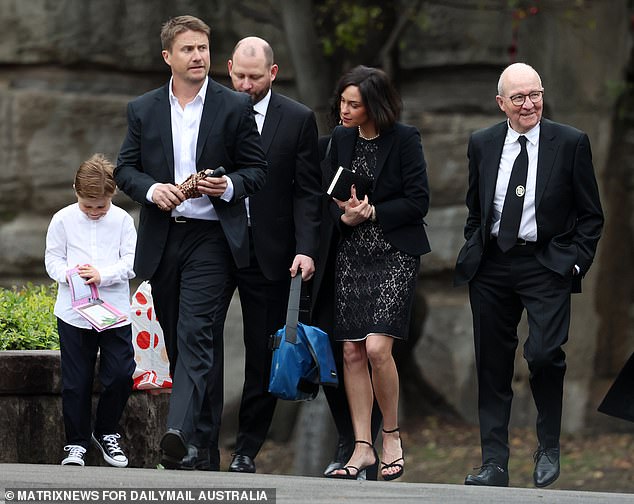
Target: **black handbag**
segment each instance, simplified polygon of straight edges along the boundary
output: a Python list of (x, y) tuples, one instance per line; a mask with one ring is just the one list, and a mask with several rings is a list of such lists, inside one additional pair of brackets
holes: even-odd
[(317, 396), (320, 385), (331, 386), (338, 386), (338, 380), (336, 367), (328, 335), (317, 327), (306, 325), (298, 321), (302, 278), (299, 272), (291, 282), (287, 313), (287, 317), (285, 326), (272, 335), (272, 346), (273, 352), (269, 388), (269, 392), (278, 398), (294, 401), (301, 401), (312, 400)]

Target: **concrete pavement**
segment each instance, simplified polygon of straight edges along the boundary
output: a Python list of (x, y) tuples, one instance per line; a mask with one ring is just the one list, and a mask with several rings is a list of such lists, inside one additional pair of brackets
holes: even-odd
[[(560, 490), (513, 488), (484, 488), (437, 484), (333, 480), (324, 478), (285, 476), (261, 474), (249, 474), (172, 471), (149, 469), (122, 469), (106, 467), (75, 467), (55, 465), (0, 464), (0, 503), (5, 504), (5, 489), (17, 489), (54, 488), (95, 490), (91, 498), (80, 500), (53, 500), (58, 503), (77, 502), (107, 502), (113, 504), (121, 501), (96, 499), (103, 489), (120, 490), (122, 496), (131, 499), (135, 489), (137, 502), (152, 502), (159, 504), (170, 502), (200, 502), (201, 497), (211, 498), (208, 490), (231, 489), (251, 490), (251, 496), (257, 496), (257, 489), (275, 489), (276, 503), (281, 504), (383, 503), (404, 504), (416, 503), (453, 504), (634, 504), (634, 494), (588, 492)], [(182, 500), (161, 499), (158, 491), (163, 489), (182, 491), (174, 494)], [(10, 501), (7, 494), (6, 504), (20, 502), (15, 495)], [(235, 500), (226, 500), (223, 502), (248, 502)]]

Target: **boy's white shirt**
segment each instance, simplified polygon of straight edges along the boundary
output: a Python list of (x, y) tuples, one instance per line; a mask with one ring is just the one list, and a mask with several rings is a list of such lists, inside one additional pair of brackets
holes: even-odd
[(135, 276), (133, 269), (136, 240), (136, 231), (132, 217), (125, 211), (113, 204), (105, 215), (97, 220), (91, 220), (80, 210), (78, 204), (74, 203), (58, 211), (53, 217), (49, 225), (46, 238), (45, 264), (48, 275), (58, 283), (58, 293), (54, 311), (55, 316), (72, 326), (90, 329), (92, 325), (72, 309), (70, 290), (66, 278), (66, 271), (78, 265), (90, 264), (98, 270), (102, 281), (98, 286), (100, 297), (128, 316), (128, 320), (119, 325), (130, 324), (130, 297), (129, 280)]

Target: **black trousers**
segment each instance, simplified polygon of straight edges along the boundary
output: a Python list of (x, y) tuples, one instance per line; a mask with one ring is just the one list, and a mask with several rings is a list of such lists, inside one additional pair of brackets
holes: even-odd
[(561, 346), (567, 341), (570, 319), (571, 277), (564, 277), (542, 266), (535, 256), (533, 246), (516, 246), (505, 254), (493, 242), (484, 256), (478, 273), (470, 283), (469, 290), (473, 318), (479, 401), (479, 415), (483, 464), (493, 461), (506, 469), (509, 457), (508, 428), (511, 408), (515, 353), (518, 343), (517, 328), (525, 308), (527, 313), (529, 332), (523, 351), (530, 373), (530, 386), (537, 410), (537, 435), (540, 448), (559, 447), (564, 374), (566, 369), (565, 354)]
[(252, 246), (250, 267), (239, 269), (236, 274), (236, 284), (240, 299), (244, 329), (243, 334), (245, 350), (245, 365), (244, 374), (245, 378), (239, 412), (238, 433), (234, 452), (255, 458), (264, 442), (272, 421), (277, 400), (268, 390), (272, 356), (272, 352), (269, 346), (270, 336), (285, 324), (290, 284), (290, 272), (287, 278), (281, 281), (271, 281), (264, 277)]
[[(109, 329), (99, 332), (93, 329), (78, 328), (58, 319), (57, 323), (60, 342), (62, 381), (62, 403), (66, 440), (67, 444), (79, 445), (88, 449), (92, 431), (97, 435), (117, 433), (119, 429), (118, 424), (132, 389), (132, 377), (135, 367), (131, 325)], [(91, 428), (92, 394), (96, 360), (98, 351), (100, 356), (99, 379), (102, 387), (97, 406), (94, 428)]]
[[(243, 323), (243, 337), (245, 352), (244, 382), (238, 418), (238, 432), (234, 452), (240, 454), (255, 458), (264, 442), (272, 421), (277, 400), (268, 390), (272, 354), (269, 344), (269, 337), (285, 324), (290, 282), (290, 272), (288, 279), (281, 281), (271, 281), (264, 276), (258, 262), (253, 245), (253, 240), (250, 240), (250, 263), (248, 267), (235, 270), (229, 282), (231, 293), (237, 288), (240, 300)], [(214, 424), (213, 428), (207, 429), (214, 432), (211, 445), (217, 447), (219, 420), (206, 414), (204, 421), (207, 425)], [(216, 380), (223, 383), (223, 365), (214, 369)], [(218, 404), (222, 402), (221, 391), (216, 389), (211, 404)], [(215, 357), (221, 363), (224, 359), (221, 350), (217, 347)], [(202, 436), (197, 435), (197, 446), (203, 445)]]
[[(216, 357), (222, 354), (222, 337), (226, 315), (231, 297), (231, 280), (235, 267), (231, 252), (219, 222), (215, 221), (189, 221), (185, 223), (172, 223), (164, 252), (156, 274), (150, 279), (157, 317), (163, 329), (173, 380), (173, 384), (166, 427), (180, 430), (188, 442), (200, 435), (203, 439), (200, 443), (211, 443), (211, 439), (216, 438), (222, 412), (222, 382), (218, 383), (217, 369), (222, 369), (222, 361)], [(200, 422), (201, 416), (213, 418), (213, 422)], [(214, 397), (220, 397), (219, 403), (214, 401)]]

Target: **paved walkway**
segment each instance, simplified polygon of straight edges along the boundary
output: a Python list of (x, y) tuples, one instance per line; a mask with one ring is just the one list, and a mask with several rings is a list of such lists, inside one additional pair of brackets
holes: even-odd
[[(634, 504), (634, 494), (608, 493), (539, 489), (505, 488), (483, 488), (451, 485), (389, 482), (360, 482), (319, 478), (270, 475), (173, 471), (146, 469), (121, 469), (106, 467), (64, 467), (57, 465), (0, 464), (0, 503), (5, 504), (5, 490), (18, 489), (81, 489), (94, 492), (72, 495), (70, 500), (57, 499), (47, 502), (99, 502), (116, 503), (125, 501), (104, 499), (103, 489), (107, 489), (106, 496), (124, 496), (129, 499), (136, 497), (136, 502), (152, 502), (158, 504), (177, 502), (202, 502), (201, 498), (210, 498), (214, 495), (208, 491), (224, 489), (244, 489), (250, 491), (250, 497), (258, 496), (258, 489), (275, 489), (276, 503), (303, 504), (362, 503), (408, 504), (412, 503), (467, 504)], [(176, 490), (172, 495), (176, 499), (161, 498), (163, 489)], [(27, 502), (14, 496), (9, 500), (10, 493), (6, 492), (6, 503)], [(244, 500), (226, 500), (226, 493), (224, 502), (259, 502)]]

